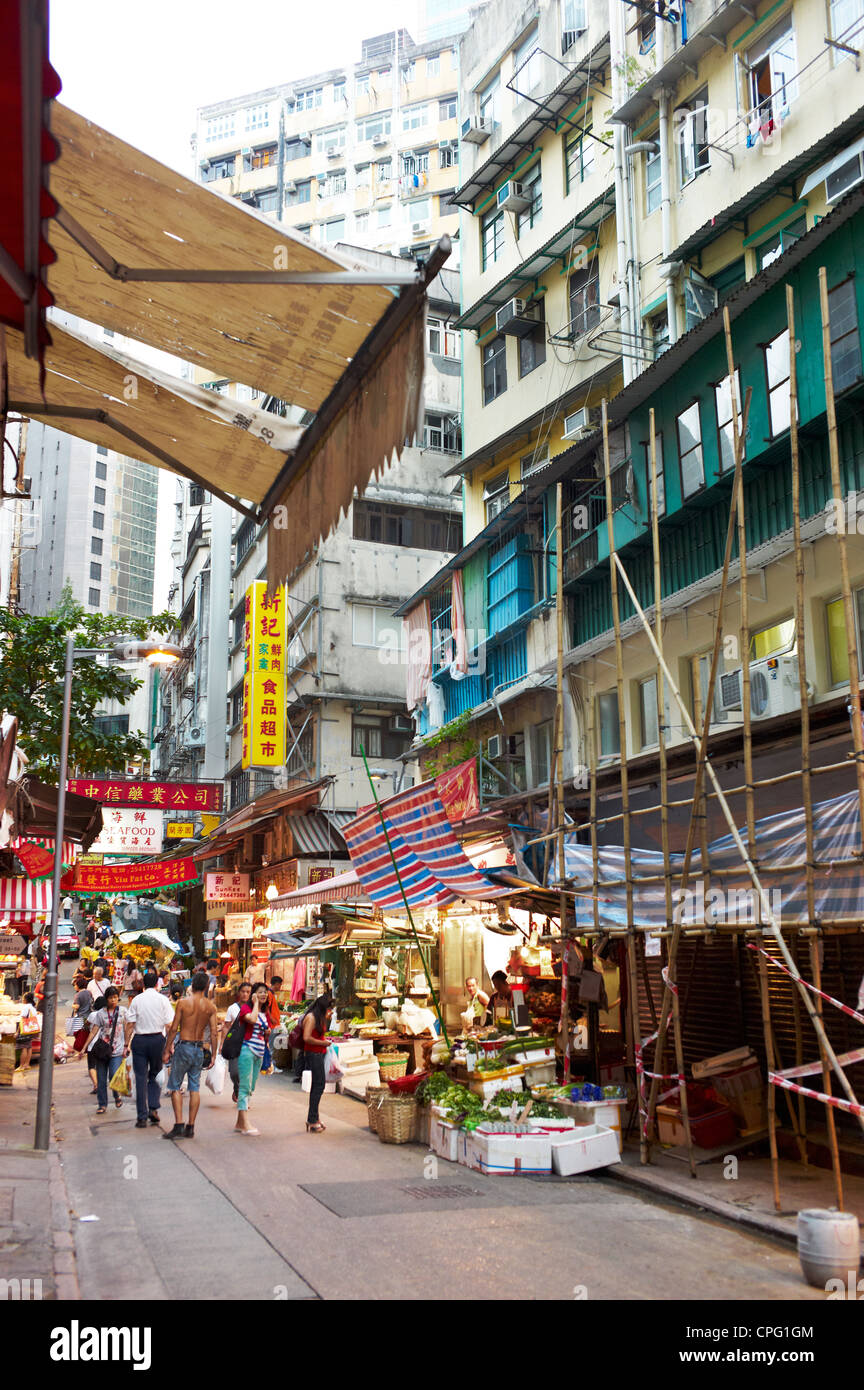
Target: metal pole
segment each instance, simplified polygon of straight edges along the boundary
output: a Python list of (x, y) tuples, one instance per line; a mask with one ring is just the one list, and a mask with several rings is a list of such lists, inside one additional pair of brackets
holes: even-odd
[(67, 634), (65, 652), (64, 691), (60, 759), (58, 773), (57, 818), (55, 837), (53, 888), (49, 941), (48, 969), (44, 994), (34, 1146), (38, 1150), (48, 1150), (50, 1142), (51, 1111), (58, 983), (57, 958), (57, 931), (60, 902), (60, 890), (64, 825), (74, 650), (74, 635)]

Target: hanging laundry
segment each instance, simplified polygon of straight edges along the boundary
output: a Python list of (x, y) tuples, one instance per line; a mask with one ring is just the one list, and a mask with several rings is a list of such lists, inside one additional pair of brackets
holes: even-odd
[(416, 173), (413, 176), (413, 183), (415, 187), (419, 187), (419, 177)]

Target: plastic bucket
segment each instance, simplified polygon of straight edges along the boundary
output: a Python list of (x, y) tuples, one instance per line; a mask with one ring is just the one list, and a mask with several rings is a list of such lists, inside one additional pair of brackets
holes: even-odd
[(846, 1283), (850, 1272), (857, 1278), (860, 1261), (860, 1235), (858, 1219), (854, 1214), (824, 1209), (807, 1209), (799, 1212), (797, 1222), (797, 1244), (799, 1259), (805, 1278), (812, 1286), (824, 1289), (829, 1279), (839, 1279)]

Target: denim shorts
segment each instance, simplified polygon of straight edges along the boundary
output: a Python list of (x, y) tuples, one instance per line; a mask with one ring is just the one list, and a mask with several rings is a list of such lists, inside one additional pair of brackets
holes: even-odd
[(204, 1044), (183, 1040), (179, 1040), (176, 1044), (172, 1059), (169, 1080), (166, 1089), (169, 1093), (181, 1090), (184, 1077), (188, 1078), (188, 1092), (198, 1092), (200, 1088), (200, 1079), (204, 1058)]

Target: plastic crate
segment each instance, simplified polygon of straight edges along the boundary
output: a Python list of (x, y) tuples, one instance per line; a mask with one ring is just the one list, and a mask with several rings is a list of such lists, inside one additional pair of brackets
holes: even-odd
[[(710, 1112), (690, 1117), (690, 1130), (693, 1143), (697, 1148), (713, 1149), (733, 1140), (738, 1136), (734, 1112), (726, 1108), (719, 1108)], [(661, 1144), (677, 1147), (686, 1147), (686, 1135), (680, 1109), (671, 1106), (657, 1105), (658, 1132)]]

